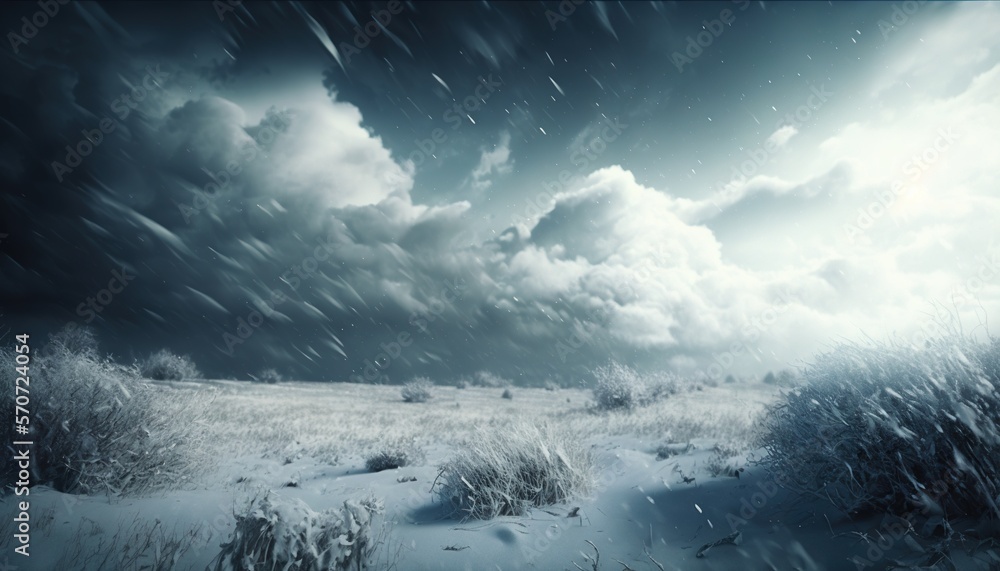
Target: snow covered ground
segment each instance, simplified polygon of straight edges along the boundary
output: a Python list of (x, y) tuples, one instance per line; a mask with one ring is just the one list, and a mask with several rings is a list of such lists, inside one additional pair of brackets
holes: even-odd
[[(882, 517), (850, 522), (830, 506), (789, 496), (774, 484), (777, 477), (751, 464), (754, 423), (767, 405), (781, 395), (773, 385), (741, 383), (689, 389), (634, 411), (596, 413), (589, 409), (591, 391), (514, 388), (512, 399), (501, 399), (502, 388), (434, 387), (434, 398), (424, 403), (403, 403), (397, 386), (291, 383), (268, 385), (228, 381), (159, 383), (167, 398), (174, 391), (200, 391), (213, 411), (204, 426), (211, 460), (194, 486), (144, 497), (73, 496), (42, 488), (32, 489), (33, 536), (30, 560), (9, 560), (14, 569), (150, 569), (155, 557), (179, 569), (206, 569), (233, 534), (235, 518), (254, 499), (269, 494), (279, 503), (300, 499), (314, 512), (339, 507), (346, 500), (373, 496), (382, 500), (386, 511), (375, 520), (378, 539), (374, 569), (426, 570), (591, 569), (856, 569), (863, 559), (874, 569), (886, 568), (892, 557), (909, 548), (887, 536), (877, 549)], [(523, 419), (566, 429), (594, 453), (597, 483), (587, 497), (530, 510), (525, 516), (463, 521), (453, 516), (432, 490), (439, 469), (481, 426), (500, 431)], [(364, 457), (383, 446), (404, 447), (416, 461), (402, 468), (372, 473), (365, 468)], [(700, 553), (705, 545), (728, 537), (731, 541)], [(13, 530), (3, 529), (3, 542), (9, 542)], [(4, 514), (4, 526), (11, 527), (12, 516)], [(2, 509), (13, 512), (10, 498)]]

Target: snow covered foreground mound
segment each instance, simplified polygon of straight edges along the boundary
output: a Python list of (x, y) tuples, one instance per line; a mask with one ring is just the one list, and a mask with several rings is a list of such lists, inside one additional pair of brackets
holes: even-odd
[(215, 571), (249, 571), (257, 569), (282, 569), (292, 571), (333, 571), (365, 568), (372, 551), (378, 544), (372, 533), (372, 516), (383, 511), (383, 506), (374, 499), (345, 501), (340, 509), (332, 509), (321, 512), (312, 511), (301, 499), (279, 499), (273, 495), (268, 495), (258, 502), (253, 502), (245, 515), (238, 515), (233, 539), (222, 546), (222, 550), (215, 562)]

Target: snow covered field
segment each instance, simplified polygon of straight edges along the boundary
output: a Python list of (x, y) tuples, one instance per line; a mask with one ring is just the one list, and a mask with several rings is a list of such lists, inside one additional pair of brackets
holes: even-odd
[[(384, 539), (379, 556), (401, 569), (572, 568), (573, 560), (588, 566), (582, 554), (594, 551), (584, 540), (594, 541), (608, 565), (617, 558), (639, 568), (650, 565), (643, 548), (669, 568), (693, 559), (698, 546), (730, 533), (724, 513), (739, 510), (739, 498), (750, 480), (710, 475), (713, 466), (742, 465), (754, 421), (776, 394), (776, 388), (760, 384), (729, 384), (684, 392), (632, 412), (594, 413), (587, 408), (592, 402), (590, 390), (512, 389), (513, 399), (501, 399), (503, 389), (435, 387), (431, 401), (403, 404), (398, 386), (300, 383), (269, 385), (230, 381), (160, 383), (156, 385), (167, 399), (176, 391), (194, 391), (211, 405), (204, 436), (207, 462), (200, 479), (187, 488), (140, 498), (115, 499), (102, 496), (73, 496), (38, 487), (32, 492), (35, 514), (32, 564), (41, 570), (60, 562), (88, 563), (86, 568), (117, 568), (115, 549), (150, 539), (153, 547), (139, 558), (151, 557), (158, 540), (164, 545), (175, 539), (180, 545), (178, 567), (205, 568), (232, 533), (235, 515), (250, 499), (270, 492), (283, 499), (300, 498), (316, 511), (338, 506), (345, 500), (373, 494), (386, 505)], [(530, 511), (529, 515), (484, 521), (453, 519), (430, 488), (440, 467), (481, 425), (500, 432), (521, 419), (565, 429), (596, 453), (597, 481), (591, 497)], [(375, 473), (365, 470), (364, 456), (384, 446), (410, 449), (417, 460), (412, 466)], [(657, 449), (673, 442), (677, 456), (658, 460)], [(730, 459), (715, 448), (736, 454)], [(577, 517), (565, 517), (575, 507)]]
[[(755, 421), (781, 394), (774, 386), (750, 382), (686, 388), (677, 394), (632, 411), (595, 412), (590, 390), (514, 388), (511, 399), (501, 398), (502, 388), (433, 387), (433, 398), (423, 403), (403, 403), (398, 386), (298, 383), (268, 385), (229, 381), (157, 383), (156, 388), (167, 400), (192, 391), (210, 406), (204, 421), (205, 462), (200, 477), (181, 489), (139, 497), (77, 496), (42, 488), (33, 489), (32, 569), (203, 569), (213, 564), (222, 544), (232, 539), (236, 517), (252, 499), (269, 495), (273, 503), (290, 506), (299, 499), (314, 513), (341, 506), (345, 500), (378, 499), (386, 509), (373, 519), (373, 569), (616, 569), (856, 569), (850, 558), (870, 561), (878, 570), (889, 563), (885, 555), (870, 559), (869, 544), (855, 532), (873, 535), (884, 523), (879, 516), (849, 521), (830, 506), (791, 497), (774, 483), (778, 477), (746, 462), (752, 456)], [(471, 442), (480, 426), (489, 431), (507, 431), (521, 420), (546, 425), (576, 439), (593, 454), (595, 483), (587, 494), (559, 504), (533, 508), (524, 515), (462, 520), (432, 490), (442, 465)], [(367, 471), (364, 458), (385, 449), (407, 451), (408, 466), (374, 473)], [(703, 546), (727, 538), (735, 541), (702, 552)], [(10, 527), (12, 503), (7, 500), (3, 520)], [(2, 538), (8, 543), (13, 532), (5, 529)]]

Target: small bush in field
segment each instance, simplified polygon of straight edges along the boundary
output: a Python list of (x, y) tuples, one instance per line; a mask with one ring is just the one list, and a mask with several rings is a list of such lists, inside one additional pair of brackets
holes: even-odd
[(804, 382), (787, 395), (787, 400), (771, 408), (765, 420), (762, 444), (769, 454), (762, 461), (782, 477), (787, 488), (829, 500), (847, 513), (863, 513), (875, 510), (899, 515), (927, 507), (942, 511), (948, 517), (1000, 518), (1000, 360), (1000, 339), (982, 345), (957, 336), (934, 341), (922, 349), (890, 345), (842, 345), (821, 356), (801, 376)]
[(172, 380), (201, 379), (201, 374), (192, 360), (187, 356), (179, 356), (166, 349), (163, 349), (150, 355), (140, 366), (141, 374), (146, 378), (154, 380)]
[(414, 459), (415, 453), (408, 451), (404, 446), (394, 446), (380, 449), (368, 455), (365, 459), (365, 463), (366, 469), (370, 472), (379, 472), (404, 467), (412, 463)]
[(706, 467), (709, 473), (714, 477), (724, 476), (733, 477), (738, 477), (743, 470), (744, 459), (742, 451), (732, 446), (724, 444), (716, 444), (713, 448), (713, 454), (706, 463)]
[(795, 385), (797, 381), (795, 374), (789, 370), (781, 370), (776, 377), (776, 385), (783, 387), (791, 387)]
[(459, 389), (464, 389), (468, 388), (469, 384), (468, 380), (464, 378), (462, 378), (457, 381), (456, 382), (456, 388)]
[(523, 423), (491, 430), (480, 429), (474, 438), (461, 448), (457, 455), (441, 468), (438, 478), (441, 482), (438, 494), (464, 518), (487, 519), (504, 515), (523, 515), (531, 506), (543, 506), (562, 502), (588, 491), (593, 483), (591, 455), (567, 433)]
[(432, 398), (432, 394), (431, 390), (433, 386), (431, 382), (426, 378), (420, 377), (404, 385), (401, 390), (401, 394), (404, 402), (417, 403), (425, 402)]
[[(190, 481), (203, 468), (197, 465), (199, 445), (197, 422), (203, 414), (195, 395), (172, 395), (168, 398), (141, 377), (136, 367), (120, 365), (98, 356), (91, 332), (55, 335), (43, 355), (32, 360), (30, 425), (35, 448), (39, 453), (34, 459), (34, 481), (65, 493), (129, 495), (167, 488)], [(0, 350), (0, 382), (13, 387), (16, 373), (14, 350)], [(13, 426), (14, 394), (13, 390), (0, 393), (0, 422)], [(0, 465), (0, 474), (11, 483), (16, 477), (16, 462), (5, 462)]]
[(498, 388), (510, 386), (513, 383), (509, 380), (484, 370), (475, 373), (470, 381), (473, 386), (488, 388)]
[(596, 383), (593, 389), (593, 393), (598, 410), (630, 410), (641, 405), (647, 397), (647, 386), (645, 381), (634, 369), (616, 362), (612, 362), (608, 365), (600, 367), (595, 371)]
[(511, 390), (509, 389), (505, 389), (502, 394), (501, 397), (504, 399), (509, 399), (507, 400), (513, 399), (513, 394)]
[(735, 384), (736, 380), (734, 376), (730, 374), (730, 375), (725, 376), (724, 383), (729, 384)]
[(359, 501), (349, 499), (339, 508), (315, 512), (299, 499), (281, 499), (269, 494), (261, 500), (252, 502), (244, 513), (237, 515), (233, 538), (222, 546), (222, 550), (213, 562), (215, 571), (252, 571), (260, 569), (281, 569), (289, 571), (354, 571), (367, 569), (380, 538), (373, 528), (373, 516), (383, 512), (382, 503), (372, 498)]
[(256, 375), (255, 380), (256, 382), (270, 384), (275, 384), (283, 382), (284, 380), (283, 376), (274, 368), (269, 368), (261, 371)]

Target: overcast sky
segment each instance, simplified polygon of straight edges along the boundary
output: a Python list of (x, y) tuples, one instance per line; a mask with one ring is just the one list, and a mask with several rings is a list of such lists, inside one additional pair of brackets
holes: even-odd
[(307, 380), (405, 380), (422, 373), (443, 380), (486, 369), (528, 384), (545, 379), (582, 380), (595, 365), (614, 359), (642, 368), (717, 376), (795, 367), (838, 341), (872, 338), (920, 345), (944, 308), (960, 315), (965, 333), (984, 334), (987, 317), (1000, 315), (1000, 246), (994, 229), (1000, 216), (996, 134), (1000, 129), (1000, 7), (993, 3), (567, 2), (344, 3), (71, 3), (49, 16), (36, 3), (4, 4), (0, 136), (0, 307), (7, 331), (45, 334), (71, 322), (93, 326), (106, 350), (128, 360), (164, 346), (192, 356), (210, 376), (245, 378), (266, 366)]

